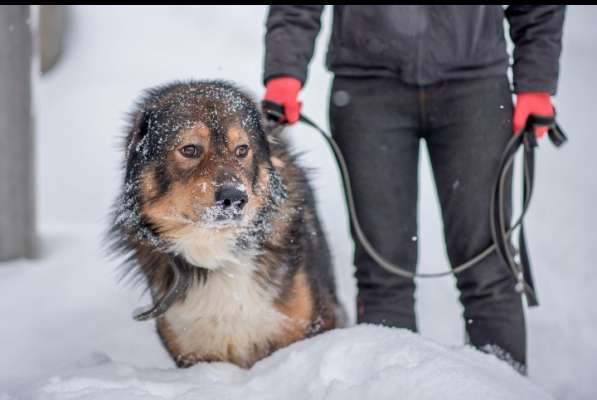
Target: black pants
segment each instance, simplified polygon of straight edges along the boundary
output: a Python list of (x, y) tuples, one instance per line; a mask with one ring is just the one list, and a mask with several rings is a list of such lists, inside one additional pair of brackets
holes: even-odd
[[(453, 267), (471, 258), (492, 244), (489, 217), (491, 193), (497, 175), (500, 156), (511, 136), (512, 104), (510, 87), (506, 76), (475, 80), (451, 81), (423, 87), (407, 85), (393, 78), (336, 77), (333, 84), (330, 111), (332, 133), (347, 159), (358, 215), (364, 231), (377, 250), (387, 259), (413, 271), (417, 263), (417, 221), (418, 161), (420, 139), (426, 140), (441, 206), (447, 251)], [(526, 357), (525, 326), (521, 295), (514, 290), (515, 282), (506, 266), (494, 252), (478, 265), (456, 276), (469, 340), (472, 345), (484, 349), (500, 349), (524, 366)], [(414, 282), (385, 271), (370, 258), (357, 241), (355, 252), (356, 275), (358, 287), (358, 322), (374, 323), (417, 330), (414, 308)]]

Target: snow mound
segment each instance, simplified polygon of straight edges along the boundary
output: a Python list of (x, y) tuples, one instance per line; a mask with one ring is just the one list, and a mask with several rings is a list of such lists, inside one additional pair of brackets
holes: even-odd
[(368, 325), (360, 325), (352, 328), (331, 331), (280, 350), (258, 363), (251, 370), (244, 370), (228, 363), (203, 363), (188, 369), (147, 369), (114, 362), (100, 354), (95, 354), (71, 369), (43, 381), (32, 387), (27, 398), (48, 400), (59, 399), (144, 399), (148, 400), (179, 399), (406, 399), (481, 399), (485, 400), (500, 399), (551, 399), (547, 394), (514, 371), (511, 367), (491, 356), (466, 347), (448, 348), (405, 330)]

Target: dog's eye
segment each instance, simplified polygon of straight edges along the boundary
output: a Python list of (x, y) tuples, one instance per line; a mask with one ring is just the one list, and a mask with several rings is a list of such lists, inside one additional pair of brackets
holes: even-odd
[(196, 158), (200, 157), (202, 153), (202, 149), (201, 146), (193, 145), (186, 145), (179, 150), (182, 155), (187, 158)]
[(244, 144), (236, 147), (235, 151), (235, 155), (240, 158), (245, 158), (248, 154), (249, 150), (249, 146), (245, 144)]

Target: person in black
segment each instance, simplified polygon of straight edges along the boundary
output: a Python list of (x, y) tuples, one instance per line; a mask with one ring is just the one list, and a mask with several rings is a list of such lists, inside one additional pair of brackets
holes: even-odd
[[(502, 6), (350, 6), (334, 6), (332, 33), (327, 55), (327, 66), (334, 74), (329, 115), (331, 130), (347, 161), (358, 215), (365, 233), (377, 250), (390, 261), (415, 271), (417, 260), (417, 204), (419, 143), (424, 138), (429, 153), (441, 207), (447, 251), (452, 267), (461, 264), (491, 245), (489, 207), (501, 155), (511, 135), (519, 133), (530, 114), (554, 115), (550, 97), (556, 93), (565, 7), (520, 5)], [(473, 268), (456, 276), (469, 343), (482, 350), (490, 351), (510, 361), (524, 372), (526, 364), (526, 334), (521, 294), (515, 290), (516, 281), (495, 252)], [(296, 122), (300, 109), (298, 94), (305, 83), (323, 6), (276, 6), (270, 7), (266, 24), (264, 80), (266, 87), (265, 99), (284, 105), (286, 122)], [(356, 240), (354, 257), (358, 290), (357, 321), (417, 330), (414, 308), (414, 281), (386, 272), (371, 259)], [(509, 62), (504, 31), (504, 17), (509, 24), (510, 36), (514, 44), (512, 75), (516, 104), (513, 108), (511, 86), (507, 74)], [(535, 132), (539, 138), (546, 130), (543, 126)]]

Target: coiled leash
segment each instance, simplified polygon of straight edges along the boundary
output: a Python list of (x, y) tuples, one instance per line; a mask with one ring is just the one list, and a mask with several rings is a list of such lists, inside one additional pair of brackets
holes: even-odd
[[(557, 148), (567, 141), (566, 136), (553, 117), (530, 115), (522, 131), (511, 138), (502, 155), (499, 167), (499, 173), (493, 189), (493, 195), (490, 207), (490, 216), (493, 244), (477, 255), (465, 262), (447, 271), (432, 273), (414, 273), (390, 262), (380, 255), (369, 241), (362, 229), (356, 212), (347, 165), (342, 153), (334, 139), (308, 117), (301, 114), (298, 120), (315, 129), (326, 141), (333, 154), (341, 175), (344, 195), (353, 228), (357, 239), (371, 258), (386, 271), (409, 279), (420, 278), (435, 278), (462, 273), (480, 262), (494, 251), (503, 259), (517, 282), (516, 290), (526, 295), (528, 306), (538, 305), (532, 277), (523, 226), (523, 219), (527, 211), (533, 191), (535, 147), (538, 145), (533, 128), (540, 126), (548, 126), (548, 137)], [(514, 225), (509, 228), (506, 219), (506, 205), (507, 177), (511, 170), (515, 156), (520, 147), (524, 148), (523, 165), (523, 189), (522, 210)], [(267, 100), (262, 102), (262, 109), (268, 121), (272, 124), (269, 128), (274, 132), (280, 132), (285, 125), (283, 106)], [(520, 227), (519, 242), (520, 260), (513, 252), (508, 239), (517, 227)]]
[(138, 321), (142, 321), (158, 317), (165, 313), (185, 292), (189, 284), (187, 280), (183, 278), (182, 273), (183, 267), (178, 256), (170, 256), (168, 259), (169, 265), (173, 273), (173, 280), (170, 286), (164, 295), (154, 304), (138, 308), (133, 311), (133, 318)]

